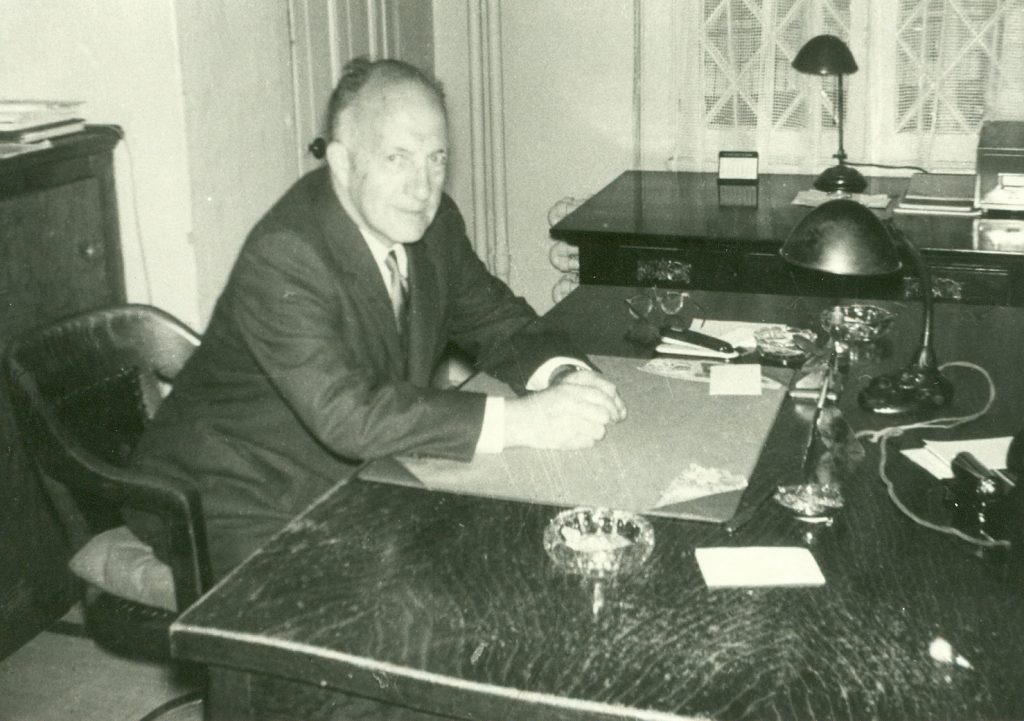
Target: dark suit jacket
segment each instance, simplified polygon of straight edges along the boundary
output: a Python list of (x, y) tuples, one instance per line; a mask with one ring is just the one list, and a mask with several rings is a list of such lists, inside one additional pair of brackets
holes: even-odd
[[(240, 253), (199, 348), (179, 376), (137, 449), (136, 462), (150, 471), (175, 475), (197, 483), (203, 498), (215, 575), (220, 576), (364, 460), (408, 452), (469, 460), (480, 434), (485, 400), (482, 395), (430, 387), (429, 382), (447, 343), (453, 342), (478, 360), (478, 366), (520, 390), (537, 365), (553, 355), (578, 355), (563, 340), (542, 332), (530, 307), (488, 272), (471, 248), (460, 213), (447, 195), (423, 239), (408, 246), (410, 293), (406, 359), (381, 275), (363, 238), (334, 195), (326, 167), (300, 179), (254, 228)], [(147, 523), (129, 515), (129, 525), (160, 552), (159, 539)]]

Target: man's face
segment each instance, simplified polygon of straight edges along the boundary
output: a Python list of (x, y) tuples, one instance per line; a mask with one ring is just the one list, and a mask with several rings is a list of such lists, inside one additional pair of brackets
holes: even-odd
[(447, 128), (443, 111), (429, 91), (412, 82), (398, 85), (364, 88), (364, 97), (347, 110), (351, 126), (328, 148), (328, 160), (342, 204), (356, 222), (386, 246), (396, 243), (413, 243), (421, 238), (437, 212), (445, 179), (448, 153)]

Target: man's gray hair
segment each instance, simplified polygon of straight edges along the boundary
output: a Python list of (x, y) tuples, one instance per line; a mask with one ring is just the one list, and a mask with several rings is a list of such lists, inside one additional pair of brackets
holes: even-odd
[(447, 115), (443, 87), (439, 82), (416, 67), (404, 61), (393, 59), (384, 59), (372, 61), (362, 56), (350, 60), (343, 68), (341, 77), (328, 103), (325, 133), (328, 138), (336, 138), (338, 119), (343, 110), (351, 105), (358, 96), (361, 89), (371, 80), (378, 80), (386, 85), (407, 81), (412, 81), (421, 85), (434, 95), (443, 111)]

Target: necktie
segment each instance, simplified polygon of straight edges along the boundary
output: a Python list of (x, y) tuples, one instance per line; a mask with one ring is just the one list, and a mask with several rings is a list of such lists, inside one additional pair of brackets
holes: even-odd
[(397, 326), (400, 333), (404, 333), (408, 291), (407, 283), (400, 273), (395, 250), (390, 250), (386, 257), (385, 265), (389, 273), (388, 292)]

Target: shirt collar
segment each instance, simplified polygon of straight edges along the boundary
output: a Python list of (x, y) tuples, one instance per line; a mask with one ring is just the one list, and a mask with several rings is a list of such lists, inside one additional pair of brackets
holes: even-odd
[(360, 232), (383, 275), (386, 279), (388, 275), (385, 262), (388, 254), (390, 250), (394, 249), (399, 271), (403, 278), (408, 278), (408, 259), (405, 247), (402, 243), (395, 243), (389, 248), (366, 232), (360, 227)]

